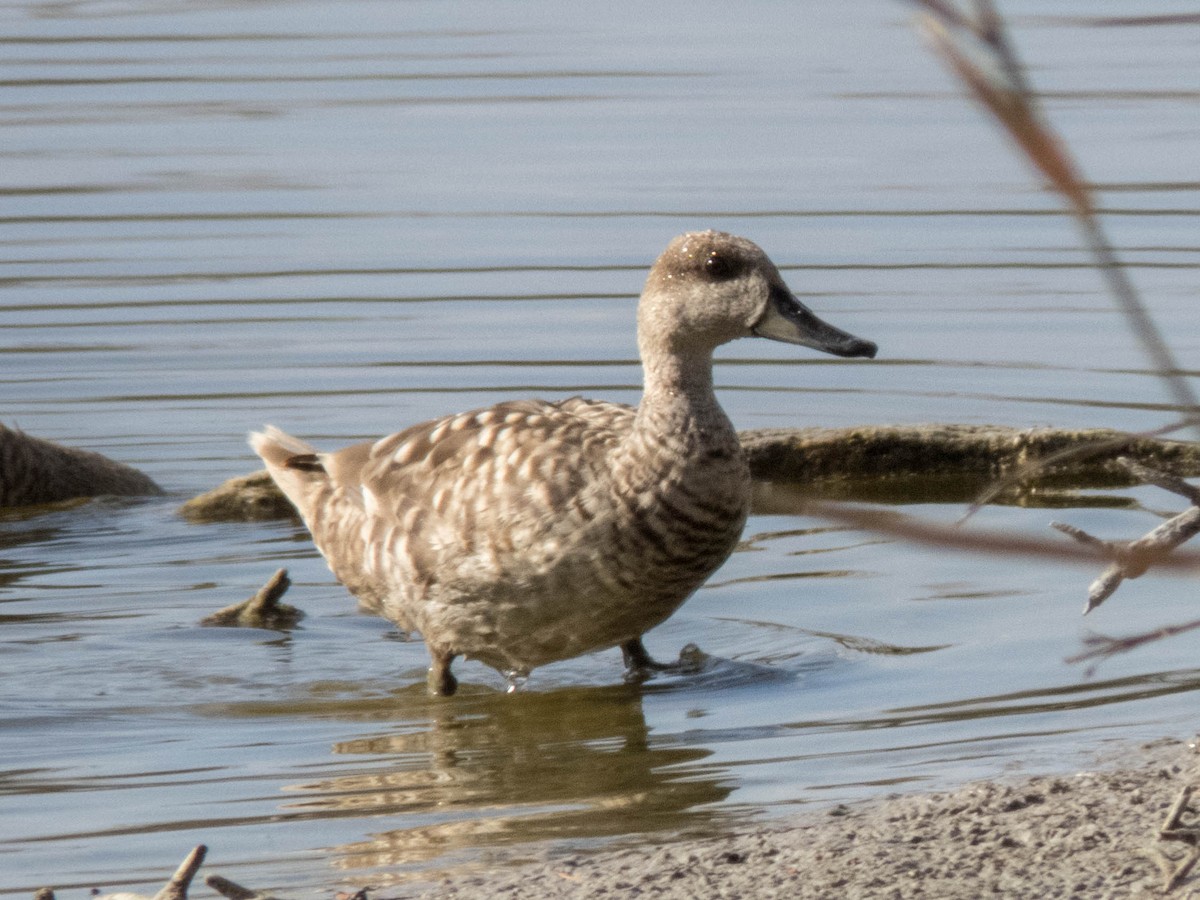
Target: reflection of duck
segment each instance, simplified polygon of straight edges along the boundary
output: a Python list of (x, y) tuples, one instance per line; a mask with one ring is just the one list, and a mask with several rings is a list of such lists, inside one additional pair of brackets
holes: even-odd
[(151, 478), (138, 471), (94, 452), (67, 447), (32, 436), (0, 424), (0, 507), (12, 507), (51, 503), (77, 498), (107, 495), (124, 496), (153, 495), (163, 493)]
[(400, 691), (390, 697), (386, 716), (428, 722), (418, 730), (411, 722), (395, 730), (365, 735), (335, 744), (339, 767), (352, 770), (287, 790), (305, 816), (355, 816), (365, 822), (387, 821), (386, 829), (338, 848), (338, 867), (353, 870), (432, 862), (461, 863), (460, 853), (488, 847), (519, 847), (546, 840), (590, 839), (648, 831), (695, 829), (711, 825), (714, 818), (735, 815), (713, 807), (727, 798), (734, 783), (724, 769), (704, 762), (712, 750), (674, 737), (650, 738), (639, 690), (623, 685), (597, 688), (571, 688), (514, 695), (470, 689), (453, 705), (419, 703), (411, 692)]
[(842, 356), (874, 356), (875, 345), (828, 326), (797, 300), (763, 251), (745, 239), (717, 232), (683, 234), (671, 243), (650, 272), (638, 309), (638, 340), (646, 382), (640, 407), (575, 398), (559, 402), (517, 401), (428, 422), (379, 440), (325, 455), (275, 428), (252, 436), (252, 444), (285, 494), (295, 503), (335, 575), (360, 598), (404, 629), (421, 631), (432, 657), (429, 684), (434, 693), (452, 694), (457, 684), (449, 668), (457, 654), (480, 660), (504, 672), (521, 675), (542, 664), (619, 644), (630, 667), (652, 667), (640, 635), (667, 618), (727, 558), (741, 533), (749, 505), (750, 475), (735, 431), (714, 397), (711, 354), (721, 343), (754, 335), (813, 347)]

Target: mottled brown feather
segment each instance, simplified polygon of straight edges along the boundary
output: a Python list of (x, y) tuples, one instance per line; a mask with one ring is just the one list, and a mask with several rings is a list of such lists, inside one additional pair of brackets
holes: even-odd
[[(376, 441), (325, 455), (273, 427), (250, 440), (283, 491), (297, 507), (334, 572), (368, 607), (425, 636), (433, 660), (429, 683), (435, 692), (453, 692), (450, 663), (457, 654), (479, 659), (502, 671), (522, 673), (549, 662), (620, 644), (634, 661), (645, 656), (638, 637), (670, 615), (727, 558), (740, 536), (749, 504), (749, 470), (732, 425), (719, 407), (711, 384), (712, 350), (723, 342), (752, 334), (782, 296), (791, 298), (772, 262), (751, 242), (714, 231), (677, 237), (652, 269), (638, 309), (638, 338), (645, 376), (645, 395), (637, 408), (578, 397), (560, 401), (518, 400), (422, 423)], [(874, 346), (831, 329), (846, 340), (830, 350), (845, 355), (873, 355)], [(771, 336), (789, 341), (785, 325), (771, 321)]]

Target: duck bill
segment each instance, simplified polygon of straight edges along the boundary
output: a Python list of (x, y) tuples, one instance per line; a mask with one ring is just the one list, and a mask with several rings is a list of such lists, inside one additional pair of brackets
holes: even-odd
[(841, 357), (861, 357), (874, 358), (878, 346), (873, 342), (859, 338), (827, 323), (817, 316), (783, 286), (772, 287), (766, 311), (757, 323), (751, 329), (754, 335), (783, 342), (806, 346)]

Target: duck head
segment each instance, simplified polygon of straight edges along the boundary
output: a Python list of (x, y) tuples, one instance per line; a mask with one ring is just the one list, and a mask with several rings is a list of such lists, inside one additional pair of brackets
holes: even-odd
[(652, 267), (640, 302), (638, 315), (639, 337), (643, 344), (664, 345), (674, 352), (711, 352), (716, 346), (738, 338), (756, 336), (809, 347), (842, 357), (875, 357), (877, 345), (841, 330), (821, 320), (790, 291), (775, 265), (757, 245), (747, 239), (717, 231), (685, 233), (674, 239)]

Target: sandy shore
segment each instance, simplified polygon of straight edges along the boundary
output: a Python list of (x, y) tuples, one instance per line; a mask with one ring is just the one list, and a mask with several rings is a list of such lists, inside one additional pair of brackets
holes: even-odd
[[(804, 815), (787, 823), (720, 838), (550, 859), (517, 868), (463, 876), (409, 895), (422, 898), (557, 897), (751, 898), (1083, 898), (1163, 897), (1164, 865), (1154, 858), (1159, 853), (1178, 859), (1190, 851), (1187, 842), (1159, 840), (1159, 828), (1186, 786), (1200, 783), (1200, 758), (1192, 744), (1170, 739), (1125, 752), (1078, 774), (983, 782), (945, 793), (893, 797)], [(1200, 897), (1200, 877), (1188, 877), (1169, 896)], [(1186, 825), (1196, 820), (1188, 810)]]

